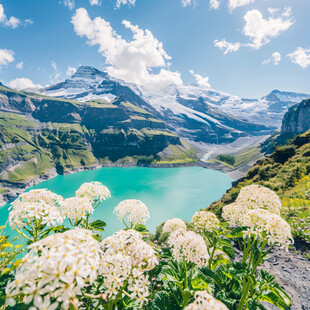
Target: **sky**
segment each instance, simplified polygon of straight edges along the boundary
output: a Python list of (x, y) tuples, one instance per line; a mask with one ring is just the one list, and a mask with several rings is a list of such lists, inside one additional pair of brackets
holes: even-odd
[(274, 89), (298, 92), (310, 93), (310, 17), (310, 0), (58, 0), (0, 0), (0, 81), (4, 84), (17, 89), (50, 85), (64, 80), (73, 74), (80, 65), (89, 65), (108, 72), (112, 76), (137, 84), (151, 92), (159, 92), (171, 84), (194, 83), (206, 88), (210, 88), (247, 98), (257, 98), (265, 95)]

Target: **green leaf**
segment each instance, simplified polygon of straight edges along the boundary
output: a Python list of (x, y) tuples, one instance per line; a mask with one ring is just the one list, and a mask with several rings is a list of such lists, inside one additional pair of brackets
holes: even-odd
[(104, 231), (104, 227), (106, 226), (106, 223), (101, 220), (97, 220), (95, 221), (91, 223), (90, 222), (90, 227), (95, 230), (102, 231)]

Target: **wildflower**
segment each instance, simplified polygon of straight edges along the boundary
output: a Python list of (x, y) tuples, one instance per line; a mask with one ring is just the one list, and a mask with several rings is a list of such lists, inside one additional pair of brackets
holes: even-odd
[(22, 194), (12, 203), (13, 209), (18, 207), (16, 206), (18, 205), (29, 202), (30, 203), (34, 203), (43, 202), (47, 204), (52, 206), (56, 206), (61, 202), (63, 198), (60, 196), (46, 189), (36, 189), (28, 191)]
[(249, 227), (247, 234), (254, 235), (258, 238), (266, 239), (269, 245), (279, 245), (287, 249), (289, 245), (293, 243), (293, 238), (291, 234), (291, 229), (288, 223), (283, 219), (279, 216), (271, 213), (263, 209), (248, 210), (240, 219), (241, 225)]
[(41, 225), (47, 224), (47, 226), (54, 226), (63, 222), (63, 217), (56, 206), (52, 204), (48, 204), (46, 201), (32, 202), (22, 200), (12, 204), (12, 209), (9, 214), (9, 224), (14, 230), (16, 226), (20, 228), (28, 225), (32, 225), (33, 222), (43, 224)]
[(63, 216), (67, 216), (69, 219), (73, 219), (76, 220), (82, 218), (84, 218), (87, 214), (91, 214), (94, 210), (90, 201), (88, 198), (73, 197), (71, 198), (65, 199), (60, 205), (60, 210)]
[(168, 244), (172, 247), (172, 253), (173, 257), (177, 260), (182, 260), (184, 257), (186, 261), (195, 263), (199, 266), (203, 266), (207, 265), (209, 258), (207, 247), (202, 236), (199, 235), (192, 231), (186, 231), (181, 234), (177, 231), (175, 233), (171, 234), (168, 240)]
[(194, 302), (188, 305), (184, 310), (208, 310), (212, 309), (217, 310), (228, 310), (228, 308), (223, 303), (216, 299), (205, 291), (199, 291), (195, 293), (195, 298)]
[(267, 210), (271, 213), (280, 215), (280, 210), (282, 209), (282, 205), (280, 199), (276, 193), (268, 188), (260, 185), (248, 185), (250, 186), (243, 187), (240, 192), (237, 198), (236, 202), (238, 205), (246, 207), (248, 209), (255, 209), (259, 208)]
[(101, 273), (104, 278), (104, 285), (109, 298), (114, 299), (124, 287), (127, 281), (129, 294), (132, 299), (137, 299), (140, 304), (144, 302), (149, 294), (149, 286), (150, 282), (147, 274), (145, 276), (145, 271), (153, 269), (158, 263), (158, 259), (156, 258), (154, 249), (146, 243), (144, 242), (140, 233), (131, 229), (126, 231), (122, 230), (115, 233), (111, 236), (104, 239), (101, 243), (104, 253), (101, 263)]
[(172, 218), (174, 219), (167, 220), (164, 225), (163, 228), (163, 232), (166, 233), (171, 233), (177, 231), (182, 232), (186, 231), (186, 226), (183, 220), (182, 220), (178, 218)]
[(233, 203), (223, 207), (222, 212), (222, 217), (227, 221), (233, 226), (241, 224), (239, 222), (240, 217), (245, 213), (247, 209), (245, 206), (237, 204), (238, 203)]
[(206, 230), (210, 231), (218, 227), (220, 223), (216, 215), (211, 212), (203, 211), (198, 211), (193, 215), (191, 223), (194, 225), (198, 232), (202, 232)]
[(91, 183), (86, 183), (82, 184), (78, 190), (76, 192), (76, 197), (83, 198), (88, 198), (91, 202), (95, 202), (99, 200), (101, 202), (106, 199), (111, 197), (111, 194), (108, 188), (101, 183), (99, 182), (89, 182)]
[[(98, 241), (93, 238), (91, 231), (77, 228), (73, 230), (69, 230), (63, 233), (56, 233), (28, 246), (29, 252), (23, 259), (15, 274), (15, 279), (7, 284), (6, 291), (8, 298), (16, 297), (20, 295), (24, 296), (23, 302), (26, 303), (34, 302), (34, 305), (40, 309), (40, 304), (46, 305), (47, 309), (55, 309), (60, 302), (62, 309), (67, 309), (71, 303), (75, 300), (76, 296), (81, 294), (81, 289), (86, 286), (93, 283), (99, 273), (100, 259), (102, 252)], [(50, 302), (57, 299), (57, 302)]]
[(141, 201), (132, 199), (133, 200), (125, 200), (119, 203), (117, 207), (114, 209), (114, 213), (116, 213), (119, 219), (122, 220), (126, 216), (128, 221), (133, 227), (139, 224), (141, 224), (145, 225), (146, 221), (150, 218), (147, 206), (143, 203)]

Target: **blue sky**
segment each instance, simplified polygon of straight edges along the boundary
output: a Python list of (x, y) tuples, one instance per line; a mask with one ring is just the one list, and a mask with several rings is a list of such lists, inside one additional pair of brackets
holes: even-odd
[(310, 93), (310, 22), (309, 18), (310, 0), (210, 0), (119, 0), (0, 0), (0, 79), (3, 83), (20, 88), (34, 84), (47, 85), (63, 80), (80, 65), (90, 65), (102, 70), (106, 68), (111, 75), (153, 89), (162, 88), (171, 83), (195, 83), (240, 96), (253, 98), (263, 96), (273, 89)]

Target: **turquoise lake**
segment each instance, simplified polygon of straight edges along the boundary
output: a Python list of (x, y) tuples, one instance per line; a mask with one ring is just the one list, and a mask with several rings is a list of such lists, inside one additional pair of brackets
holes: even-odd
[[(85, 182), (96, 181), (102, 182), (111, 192), (112, 197), (104, 201), (95, 211), (93, 215), (93, 219), (100, 219), (106, 222), (107, 226), (104, 235), (110, 234), (122, 228), (122, 224), (113, 213), (115, 206), (121, 201), (125, 199), (138, 199), (145, 203), (149, 209), (150, 217), (146, 225), (151, 232), (154, 232), (157, 226), (164, 221), (173, 217), (177, 217), (190, 221), (193, 214), (200, 209), (208, 206), (209, 204), (218, 199), (231, 187), (232, 178), (221, 172), (198, 167), (166, 168), (101, 168), (96, 170), (86, 171), (64, 176), (60, 175), (50, 180), (41, 183), (28, 189), (46, 188), (66, 198), (73, 196), (81, 184)], [(8, 204), (0, 208), (0, 226), (6, 222), (8, 215)]]

